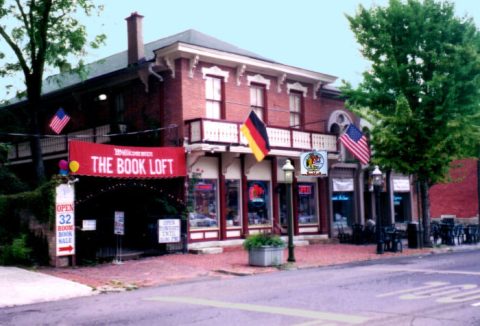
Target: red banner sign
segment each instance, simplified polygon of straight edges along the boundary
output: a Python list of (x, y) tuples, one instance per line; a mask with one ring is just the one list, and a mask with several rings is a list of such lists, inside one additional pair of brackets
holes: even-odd
[(129, 147), (113, 145), (107, 145), (77, 141), (69, 141), (69, 162), (78, 162), (78, 170), (71, 173), (78, 175), (123, 178), (162, 178), (181, 177), (186, 175), (185, 153), (183, 147)]

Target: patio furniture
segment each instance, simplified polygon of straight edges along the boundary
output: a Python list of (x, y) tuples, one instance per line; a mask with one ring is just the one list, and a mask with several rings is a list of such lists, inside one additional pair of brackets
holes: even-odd
[(431, 225), (430, 230), (430, 234), (433, 239), (433, 243), (435, 246), (440, 238), (441, 233), (440, 232), (440, 226), (438, 222), (432, 222)]
[(353, 224), (352, 227), (352, 242), (355, 244), (365, 244), (364, 229), (363, 225), (359, 224)]
[(345, 232), (343, 225), (339, 224), (337, 224), (337, 238), (338, 238), (340, 243), (347, 243), (351, 242), (352, 236), (350, 233)]
[(453, 243), (455, 246), (455, 238), (457, 241), (458, 246), (464, 242), (464, 228), (462, 224), (458, 224), (453, 227), (453, 235), (454, 239)]

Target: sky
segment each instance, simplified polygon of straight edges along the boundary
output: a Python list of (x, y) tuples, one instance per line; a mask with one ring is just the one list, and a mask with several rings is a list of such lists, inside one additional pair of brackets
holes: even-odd
[[(375, 4), (381, 6), (387, 4), (388, 0), (297, 0), (293, 1), (279, 0), (167, 0), (94, 0), (95, 3), (104, 5), (104, 10), (99, 17), (87, 17), (82, 21), (91, 37), (102, 32), (107, 35), (106, 45), (98, 50), (90, 50), (85, 62), (92, 62), (127, 49), (126, 17), (135, 11), (144, 16), (143, 23), (144, 39), (145, 43), (178, 33), (189, 29), (193, 29), (281, 63), (339, 77), (335, 85), (339, 85), (343, 79), (357, 85), (361, 80), (361, 73), (369, 68), (368, 62), (362, 57), (345, 15), (354, 15), (359, 3), (368, 8)], [(458, 17), (466, 15), (474, 18), (476, 25), (480, 27), (480, 0), (454, 0)], [(6, 81), (0, 79), (0, 99), (4, 98), (1, 93)]]

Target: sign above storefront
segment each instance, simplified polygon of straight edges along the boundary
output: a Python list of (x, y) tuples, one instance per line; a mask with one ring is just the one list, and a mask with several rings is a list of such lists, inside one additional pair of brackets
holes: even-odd
[(74, 161), (78, 163), (78, 170), (72, 173), (77, 175), (107, 177), (118, 178), (166, 178), (186, 176), (185, 154), (183, 147), (129, 147), (113, 145), (108, 145), (84, 142), (80, 141), (69, 141), (69, 158), (70, 162)]
[(301, 170), (301, 175), (306, 176), (327, 176), (328, 172), (328, 166), (327, 151), (313, 151), (304, 153), (300, 154)]
[(406, 178), (394, 178), (393, 181), (393, 190), (396, 192), (409, 192), (410, 190), (410, 181), (408, 177), (404, 177)]

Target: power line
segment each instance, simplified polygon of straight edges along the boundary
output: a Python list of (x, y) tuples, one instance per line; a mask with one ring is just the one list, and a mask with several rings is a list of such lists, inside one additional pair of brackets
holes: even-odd
[(74, 134), (76, 135), (70, 134), (61, 135), (41, 134), (20, 133), (6, 132), (0, 132), (0, 136), (28, 137), (54, 138), (80, 138), (103, 137), (108, 137), (125, 136), (143, 134), (166, 130), (170, 129), (174, 129), (179, 126), (175, 124), (168, 125), (170, 126), (160, 128), (150, 129), (139, 131), (125, 132), (119, 133), (105, 134), (101, 135), (97, 134), (93, 135), (93, 134), (84, 135), (80, 134)]

